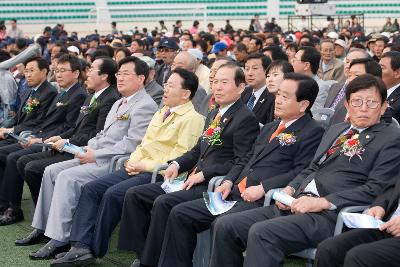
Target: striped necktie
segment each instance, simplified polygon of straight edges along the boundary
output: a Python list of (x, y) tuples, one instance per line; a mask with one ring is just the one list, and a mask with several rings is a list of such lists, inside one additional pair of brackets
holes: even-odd
[(254, 94), (252, 94), (247, 103), (248, 108), (251, 110), (253, 109), (256, 98)]

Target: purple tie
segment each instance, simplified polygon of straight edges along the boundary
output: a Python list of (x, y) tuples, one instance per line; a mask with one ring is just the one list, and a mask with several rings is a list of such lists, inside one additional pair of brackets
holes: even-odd
[(332, 105), (331, 104), (331, 108), (335, 109), (336, 107), (343, 98), (345, 96), (346, 88), (346, 84), (343, 85), (343, 86), (336, 97)]
[(163, 118), (163, 122), (167, 119), (170, 114), (171, 114), (170, 109), (167, 109), (164, 114)]

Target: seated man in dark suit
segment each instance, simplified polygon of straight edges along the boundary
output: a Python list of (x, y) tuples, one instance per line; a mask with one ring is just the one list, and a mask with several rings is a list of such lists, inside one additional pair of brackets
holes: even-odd
[[(23, 184), (23, 179), (12, 179), (17, 173), (17, 168), (16, 163), (19, 158), (24, 155), (40, 152), (43, 148), (36, 146), (31, 146), (35, 143), (42, 142), (49, 137), (60, 134), (69, 130), (74, 127), (81, 107), (87, 95), (84, 89), (79, 85), (78, 78), (80, 74), (80, 63), (77, 57), (69, 55), (63, 55), (59, 60), (56, 71), (57, 82), (63, 90), (53, 100), (45, 115), (43, 123), (33, 131), (32, 136), (28, 138), (27, 144), (11, 144), (6, 146), (0, 147), (0, 166), (2, 173), (0, 173), (0, 179), (2, 182), (0, 186), (0, 198), (7, 202), (11, 200), (13, 207), (8, 208), (4, 214), (0, 219), (0, 225), (4, 225), (23, 220), (23, 215), (20, 206)], [(14, 187), (18, 182), (18, 192), (9, 193), (8, 188)]]
[[(227, 175), (221, 185), (215, 189), (215, 192), (221, 192), (224, 198), (238, 202), (227, 213), (238, 212), (263, 206), (265, 192), (271, 189), (284, 186), (309, 165), (322, 137), (324, 130), (316, 121), (312, 119), (310, 109), (318, 93), (318, 84), (311, 78), (306, 75), (294, 74), (286, 74), (275, 99), (275, 114), (281, 119), (265, 125), (255, 142), (252, 149), (239, 164), (235, 165)], [(198, 199), (180, 204), (173, 208), (169, 216), (161, 254), (158, 266), (190, 266), (195, 248), (196, 234), (209, 228), (217, 216), (212, 215), (208, 210), (203, 199)]]
[(386, 221), (379, 229), (355, 229), (328, 239), (319, 244), (317, 251), (315, 262), (315, 267), (331, 267), (335, 266), (356, 267), (375, 267), (379, 266), (392, 267), (396, 267), (400, 265), (400, 256), (399, 252), (400, 248), (400, 205), (400, 181), (397, 176), (397, 183), (388, 189), (381, 195), (377, 197), (368, 210), (367, 214), (381, 220)]
[[(18, 159), (17, 164), (18, 171), (11, 176), (4, 178), (14, 182), (23, 178), (27, 183), (30, 189), (33, 201), (36, 204), (41, 184), (44, 169), (51, 164), (67, 160), (73, 159), (74, 155), (63, 152), (59, 152), (67, 141), (72, 144), (79, 146), (85, 146), (90, 139), (103, 129), (107, 115), (115, 101), (119, 99), (119, 94), (115, 86), (116, 82), (115, 74), (118, 68), (115, 62), (109, 58), (98, 58), (93, 62), (86, 81), (87, 89), (95, 94), (88, 95), (82, 107), (74, 128), (55, 136), (48, 138), (44, 143), (53, 142), (53, 149), (23, 156)], [(8, 188), (11, 192), (14, 187)]]
[[(210, 266), (282, 266), (286, 254), (294, 253), (309, 248), (316, 247), (319, 243), (333, 234), (338, 213), (343, 207), (355, 205), (368, 205), (388, 186), (393, 184), (400, 165), (398, 159), (400, 155), (400, 129), (396, 126), (380, 120), (381, 115), (385, 112), (387, 106), (386, 99), (386, 88), (382, 80), (371, 75), (363, 75), (353, 80), (347, 87), (345, 104), (350, 116), (350, 123), (343, 123), (331, 127), (324, 136), (309, 167), (301, 172), (283, 191), (290, 196), (295, 198), (290, 207), (278, 202), (274, 206), (263, 207), (219, 217), (214, 224), (213, 233), (211, 260)], [(243, 264), (243, 252), (247, 246), (246, 256)]]
[(274, 111), (273, 106), (275, 98), (273, 94), (268, 91), (266, 83), (265, 71), (266, 71), (271, 62), (270, 58), (260, 53), (250, 54), (247, 58), (245, 64), (246, 88), (242, 94), (242, 100), (255, 115), (259, 123), (263, 125), (274, 120)]
[(219, 107), (210, 112), (208, 117), (214, 118), (199, 139), (195, 147), (180, 157), (174, 159), (165, 172), (165, 179), (175, 179), (179, 173), (186, 172), (190, 173), (181, 191), (166, 194), (159, 183), (139, 186), (129, 189), (126, 194), (122, 214), (119, 243), (120, 249), (135, 250), (143, 265), (150, 266), (157, 266), (169, 213), (175, 205), (202, 197), (203, 192), (207, 190), (208, 183), (213, 176), (226, 175), (232, 167), (246, 155), (259, 132), (258, 122), (252, 113), (241, 101), (240, 96), (245, 86), (245, 78), (242, 69), (233, 63), (227, 63), (219, 68), (213, 81), (213, 91)]
[(24, 63), (25, 67), (25, 71), (24, 72), (27, 83), (30, 89), (26, 91), (22, 98), (22, 102), (15, 118), (15, 125), (11, 128), (0, 128), (0, 138), (5, 140), (0, 141), (0, 146), (17, 143), (15, 139), (6, 136), (7, 133), (12, 132), (19, 135), (22, 131), (31, 130), (31, 131), (36, 129), (43, 123), (46, 113), (54, 98), (57, 94), (57, 90), (46, 80), (49, 69), (49, 64), (44, 58), (36, 57), (28, 60)]

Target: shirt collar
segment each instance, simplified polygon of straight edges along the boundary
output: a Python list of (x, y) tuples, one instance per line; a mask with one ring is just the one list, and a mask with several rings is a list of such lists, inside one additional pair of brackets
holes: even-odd
[(108, 86), (96, 92), (94, 95), (94, 96), (97, 100), (98, 98), (108, 87)]
[[(294, 122), (295, 122), (300, 118), (295, 118), (297, 119), (294, 119), (285, 123), (285, 127), (286, 129), (291, 126)], [(282, 123), (282, 121), (281, 121), (279, 125), (283, 124)]]
[(138, 93), (137, 92), (141, 91), (143, 89), (141, 89), (139, 90), (133, 94), (127, 97), (123, 97), (123, 99), (126, 99), (126, 102), (129, 102), (132, 98), (134, 96)]
[(31, 89), (33, 91), (37, 91), (37, 90), (44, 82), (44, 81), (37, 86)]
[(394, 92), (396, 88), (400, 86), (400, 82), (399, 84), (397, 84), (394, 86), (388, 89), (387, 90), (387, 97), (388, 99), (390, 95)]
[(256, 91), (255, 92), (253, 88), (253, 93), (256, 99), (255, 99), (254, 103), (258, 103), (257, 102), (261, 95), (265, 90), (267, 86), (265, 84), (263, 87)]
[(221, 116), (222, 117), (226, 112), (234, 103), (233, 103), (231, 104), (230, 104), (224, 107), (219, 109), (219, 112)]
[(356, 127), (353, 125), (351, 125), (350, 129), (355, 129), (360, 133), (366, 129), (368, 128), (360, 128)]
[(77, 82), (75, 83), (66, 89), (63, 89), (63, 90), (66, 94), (71, 88), (77, 84)]

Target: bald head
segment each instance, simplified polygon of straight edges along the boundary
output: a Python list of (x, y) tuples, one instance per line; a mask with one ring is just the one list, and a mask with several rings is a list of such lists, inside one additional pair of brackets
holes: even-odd
[(186, 51), (182, 51), (177, 54), (177, 55), (174, 59), (171, 68), (173, 70), (179, 67), (194, 73), (196, 68), (196, 59), (193, 55)]

